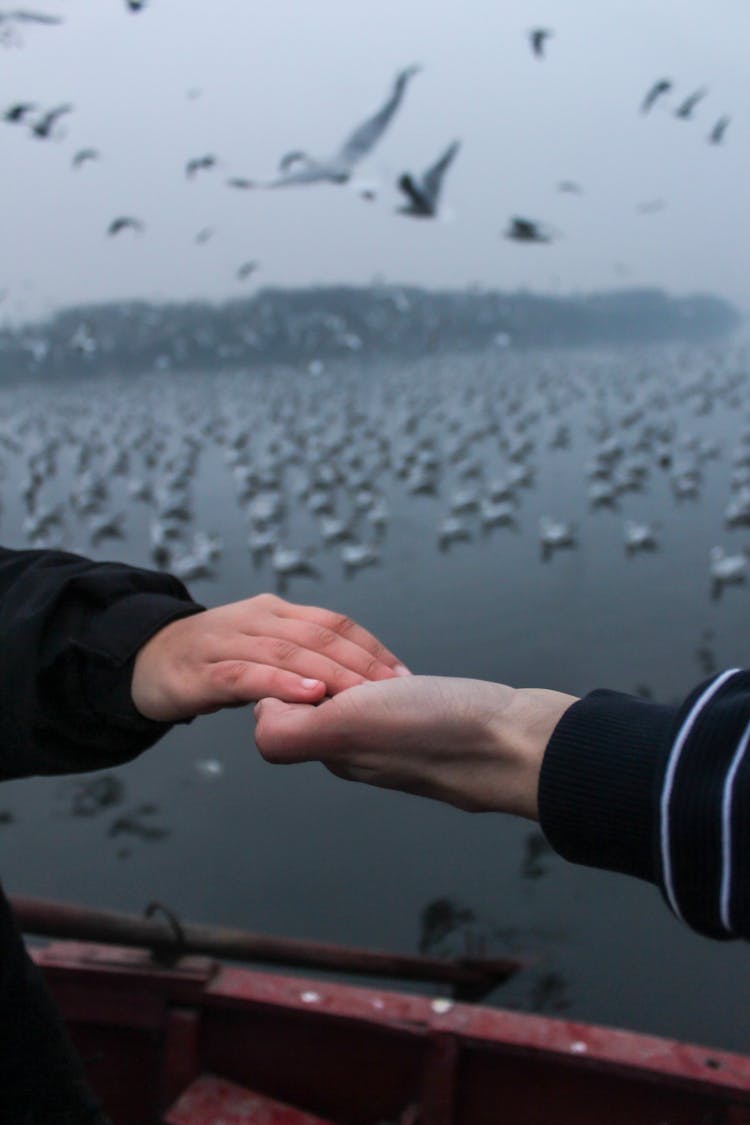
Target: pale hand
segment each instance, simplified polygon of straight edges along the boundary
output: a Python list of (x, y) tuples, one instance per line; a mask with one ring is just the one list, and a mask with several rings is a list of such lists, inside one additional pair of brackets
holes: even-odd
[(338, 777), (433, 798), (469, 811), (504, 811), (536, 819), (538, 782), (543, 755), (556, 724), (576, 697), (557, 692), (533, 689), (515, 689), (500, 684), (468, 679), (414, 676), (380, 683), (366, 683), (315, 706), (284, 703), (277, 699), (262, 699), (256, 706), (256, 744), (265, 760), (279, 765), (319, 759)]
[(365, 682), (410, 675), (393, 654), (366, 630), (343, 615), (322, 608), (295, 605), (269, 593), (176, 620), (159, 631), (145, 644), (136, 657), (131, 690), (136, 709), (147, 718), (171, 722), (272, 696), (289, 701), (311, 703)]

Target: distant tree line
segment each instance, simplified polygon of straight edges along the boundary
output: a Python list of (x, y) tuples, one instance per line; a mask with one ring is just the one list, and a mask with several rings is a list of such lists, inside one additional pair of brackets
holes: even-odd
[(308, 364), (345, 356), (416, 356), (436, 352), (511, 347), (638, 343), (678, 340), (699, 342), (726, 334), (738, 326), (741, 317), (730, 303), (712, 296), (672, 297), (657, 289), (624, 290), (569, 297), (542, 296), (524, 292), (507, 294), (476, 289), (440, 292), (411, 287), (381, 285), (370, 287), (322, 287), (293, 290), (267, 289), (250, 298), (218, 304), (199, 302), (175, 304), (124, 302), (67, 308), (43, 323), (0, 330), (0, 376), (63, 375), (90, 372), (208, 369), (275, 362)]

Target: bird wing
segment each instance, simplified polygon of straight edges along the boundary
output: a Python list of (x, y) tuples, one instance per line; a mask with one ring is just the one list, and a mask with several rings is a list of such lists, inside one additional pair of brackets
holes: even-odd
[(58, 16), (24, 10), (17, 10), (5, 13), (7, 18), (19, 22), (31, 22), (49, 25), (57, 25), (64, 22), (62, 18)]
[(424, 192), (429, 198), (434, 206), (437, 202), (441, 189), (443, 178), (448, 168), (456, 156), (460, 148), (460, 142), (454, 140), (440, 157), (425, 173), (423, 179)]
[(415, 65), (403, 70), (397, 75), (391, 95), (378, 111), (355, 129), (344, 143), (336, 157), (336, 162), (350, 168), (365, 156), (376, 144), (389, 124), (399, 107), (404, 95), (408, 81), (420, 68)]
[(653, 105), (659, 96), (667, 92), (671, 87), (671, 82), (667, 80), (660, 80), (653, 85), (644, 98), (641, 108), (642, 112), (647, 112)]
[(420, 213), (428, 213), (431, 209), (430, 204), (423, 193), (414, 182), (413, 178), (410, 174), (406, 173), (401, 176), (397, 182), (397, 186), (410, 200), (416, 210)]

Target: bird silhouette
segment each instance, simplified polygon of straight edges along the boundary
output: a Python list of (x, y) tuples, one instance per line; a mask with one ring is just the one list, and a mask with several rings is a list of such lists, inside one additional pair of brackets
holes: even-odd
[(544, 57), (546, 40), (554, 34), (551, 30), (543, 28), (534, 28), (528, 32), (533, 53), (537, 57)]
[(227, 185), (236, 189), (243, 190), (248, 190), (256, 187), (257, 185), (255, 181), (242, 177), (232, 177), (227, 180)]
[(81, 167), (86, 162), (97, 159), (99, 156), (98, 150), (91, 148), (85, 148), (76, 152), (72, 159), (72, 166), (75, 168)]
[(687, 97), (675, 111), (675, 116), (681, 119), (687, 120), (692, 118), (694, 109), (699, 102), (706, 96), (707, 91), (704, 87), (695, 91)]
[(258, 268), (258, 262), (253, 260), (242, 263), (236, 272), (236, 277), (240, 280), (244, 280), (253, 274)]
[(709, 143), (718, 144), (722, 142), (727, 128), (731, 120), (729, 116), (722, 116), (715, 124), (709, 135), (708, 139)]
[(517, 217), (513, 217), (510, 221), (509, 227), (505, 230), (505, 237), (512, 240), (523, 242), (532, 242), (547, 243), (551, 241), (550, 235), (545, 232), (537, 222), (528, 219)]
[(671, 89), (673, 84), (671, 80), (667, 79), (660, 79), (653, 84), (645, 96), (641, 104), (641, 112), (646, 113), (652, 108), (656, 101)]
[(213, 228), (205, 227), (198, 232), (195, 237), (195, 242), (199, 244), (205, 244), (214, 234)]
[(113, 220), (109, 225), (107, 231), (108, 235), (113, 236), (126, 229), (131, 229), (138, 234), (143, 231), (144, 225), (141, 221), (132, 217), (122, 216)]
[(279, 167), (281, 176), (261, 186), (276, 187), (310, 184), (320, 182), (344, 183), (350, 179), (353, 169), (374, 147), (381, 138), (401, 104), (409, 81), (421, 69), (417, 66), (409, 66), (397, 74), (391, 94), (381, 108), (353, 131), (337, 152), (330, 157), (321, 160), (308, 156), (304, 151), (295, 150), (282, 157)]
[(130, 12), (139, 12), (145, 8), (147, 0), (125, 0), (126, 6)]
[(559, 182), (558, 181), (557, 190), (562, 193), (575, 194), (582, 194), (582, 187), (577, 182), (569, 180), (563, 180)]
[(409, 173), (405, 173), (399, 178), (397, 186), (408, 198), (408, 202), (398, 210), (402, 213), (416, 217), (432, 217), (436, 214), (444, 176), (460, 149), (460, 142), (453, 141), (435, 163), (426, 170), (418, 180)]
[(35, 103), (29, 103), (24, 102), (13, 104), (7, 108), (3, 115), (3, 120), (10, 123), (22, 123), (27, 115), (36, 108)]
[(52, 134), (54, 128), (60, 117), (69, 113), (73, 110), (73, 105), (66, 103), (47, 111), (39, 120), (32, 125), (31, 130), (32, 134), (41, 139), (48, 139)]
[(206, 155), (199, 157), (190, 159), (185, 166), (186, 175), (190, 178), (194, 177), (198, 171), (211, 169), (216, 165), (217, 161), (215, 156), (211, 155)]

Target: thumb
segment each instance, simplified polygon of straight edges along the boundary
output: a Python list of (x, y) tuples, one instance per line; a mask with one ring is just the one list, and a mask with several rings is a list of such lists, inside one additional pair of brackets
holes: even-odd
[(324, 705), (290, 704), (273, 697), (261, 699), (255, 706), (254, 711), (256, 720), (255, 737), (256, 746), (265, 760), (275, 764), (290, 764), (316, 759), (316, 748), (320, 743), (323, 724), (321, 720)]

